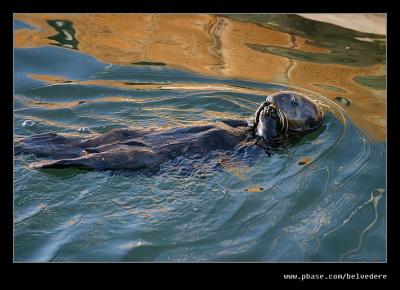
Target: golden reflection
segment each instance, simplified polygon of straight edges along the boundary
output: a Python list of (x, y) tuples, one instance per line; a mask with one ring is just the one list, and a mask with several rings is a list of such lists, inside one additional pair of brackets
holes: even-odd
[(260, 192), (264, 191), (264, 188), (263, 187), (255, 186), (249, 186), (251, 187), (246, 187), (248, 188), (244, 189), (244, 191), (253, 193)]
[[(177, 83), (171, 84), (137, 83), (127, 82), (112, 80), (90, 80), (88, 81), (72, 80), (58, 76), (53, 76), (37, 74), (27, 74), (30, 78), (54, 85), (55, 84), (69, 84), (92, 85), (104, 86), (128, 89), (143, 90), (169, 90), (196, 91), (200, 90), (205, 91), (230, 91), (238, 93), (246, 93), (256, 95), (265, 95), (266, 91), (262, 90), (248, 88), (244, 88), (236, 86), (223, 84), (209, 84)], [(137, 99), (137, 102), (141, 102), (143, 100)], [(133, 101), (133, 98), (129, 98), (129, 101)]]
[[(304, 38), (250, 23), (246, 23), (214, 15), (200, 14), (16, 14), (15, 18), (35, 27), (35, 29), (19, 29), (14, 34), (14, 46), (21, 48), (38, 47), (58, 42), (48, 38), (57, 34), (56, 30), (47, 23), (48, 20), (64, 20), (72, 22), (78, 44), (77, 49), (104, 62), (123, 65), (144, 62), (155, 62), (165, 64), (170, 67), (188, 70), (203, 74), (293, 85), (316, 91), (333, 100), (342, 93), (328, 88), (334, 87), (345, 91), (345, 97), (351, 100), (351, 106), (345, 107), (353, 121), (373, 138), (383, 141), (386, 137), (386, 90), (375, 90), (356, 83), (353, 79), (360, 76), (376, 76), (385, 74), (385, 65), (375, 65), (367, 67), (360, 67), (295, 60), (272, 54), (253, 50), (246, 44), (252, 44), (298, 50), (304, 52), (325, 54), (330, 53), (329, 49), (314, 46)], [(134, 89), (204, 89), (207, 85), (187, 84), (164, 85), (160, 84), (138, 85), (106, 80), (79, 81), (83, 84), (99, 84)], [(30, 76), (52, 83), (61, 83), (69, 80), (47, 76)], [(224, 90), (234, 88), (226, 85), (213, 85), (212, 90)], [(364, 42), (375, 41), (365, 38)]]

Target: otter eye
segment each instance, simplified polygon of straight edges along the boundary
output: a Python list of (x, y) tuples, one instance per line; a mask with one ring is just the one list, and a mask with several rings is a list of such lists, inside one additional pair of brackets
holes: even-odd
[(297, 105), (297, 101), (293, 95), (290, 100), (291, 103)]
[(316, 122), (315, 121), (313, 118), (310, 118), (306, 120), (305, 125), (309, 128), (310, 128), (314, 127)]

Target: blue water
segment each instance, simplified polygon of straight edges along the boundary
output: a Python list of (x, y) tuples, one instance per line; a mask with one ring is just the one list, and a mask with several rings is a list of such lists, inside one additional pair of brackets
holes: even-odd
[[(342, 105), (326, 100), (315, 92), (314, 97), (328, 106), (324, 123), (321, 128), (270, 156), (263, 154), (251, 162), (227, 156), (225, 165), (218, 170), (211, 170), (205, 165), (216, 160), (192, 160), (188, 158), (178, 158), (163, 165), (157, 174), (130, 174), (107, 172), (83, 171), (78, 169), (36, 170), (30, 168), (29, 163), (41, 160), (33, 155), (17, 155), (14, 162), (14, 257), (16, 261), (164, 261), (185, 262), (208, 261), (386, 261), (386, 143), (372, 140), (355, 126)], [(64, 77), (73, 80), (113, 80), (121, 82), (220, 84), (244, 87), (268, 93), (291, 88), (288, 84), (272, 84), (199, 75), (162, 66), (122, 66), (103, 63), (76, 50), (53, 46), (46, 46), (39, 48), (14, 48), (15, 69), (14, 130), (16, 138), (49, 131), (79, 135), (87, 137), (117, 128), (170, 127), (189, 125), (201, 121), (216, 121), (226, 115), (240, 119), (249, 118), (266, 97), (259, 94), (207, 89), (187, 90), (141, 90), (101, 85), (84, 85), (77, 83), (49, 84), (29, 78), (27, 74), (41, 74)], [(312, 161), (304, 166), (297, 163), (304, 157), (310, 157)], [(34, 120), (34, 126), (22, 126), (25, 120)], [(87, 127), (90, 132), (79, 132), (81, 127)], [(248, 189), (254, 187), (261, 189), (254, 191)], [(118, 97), (112, 101), (106, 97)]]

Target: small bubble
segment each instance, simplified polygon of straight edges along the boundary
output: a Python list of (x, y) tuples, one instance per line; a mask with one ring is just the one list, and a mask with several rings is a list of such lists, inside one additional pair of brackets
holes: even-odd
[(139, 240), (140, 241), (136, 241), (128, 242), (119, 246), (122, 249), (131, 249), (142, 246), (143, 245), (149, 244), (143, 241)]
[(349, 106), (351, 105), (351, 101), (349, 99), (342, 97), (339, 96), (335, 98), (335, 99), (344, 105)]
[(251, 186), (253, 187), (249, 187), (245, 189), (244, 190), (244, 191), (249, 192), (259, 192), (264, 191), (264, 188), (256, 186)]
[(47, 208), (47, 205), (45, 204), (40, 204), (36, 207), (39, 209), (43, 209)]
[(82, 127), (78, 129), (79, 132), (84, 133), (88, 133), (90, 131), (88, 127)]
[(309, 157), (306, 157), (302, 158), (300, 161), (299, 159), (298, 165), (305, 165), (311, 162), (312, 159)]
[(26, 120), (22, 122), (22, 126), (25, 127), (31, 127), (35, 125), (35, 122), (32, 120)]
[(78, 222), (77, 221), (76, 219), (72, 219), (67, 222), (69, 225), (74, 225)]

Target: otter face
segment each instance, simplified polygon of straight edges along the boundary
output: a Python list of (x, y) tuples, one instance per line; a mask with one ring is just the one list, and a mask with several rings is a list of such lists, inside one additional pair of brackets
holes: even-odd
[(263, 138), (268, 141), (275, 139), (283, 134), (291, 131), (300, 132), (304, 132), (315, 129), (321, 125), (323, 118), (323, 112), (319, 106), (308, 97), (300, 93), (286, 91), (270, 94), (266, 100), (258, 109), (256, 113), (255, 128), (255, 134)]
[(286, 126), (285, 130), (288, 131), (304, 132), (318, 128), (321, 124), (323, 120), (323, 111), (312, 99), (300, 93), (286, 91), (268, 95), (266, 101), (274, 105), (282, 115), (283, 118), (287, 125), (282, 124), (282, 128)]

